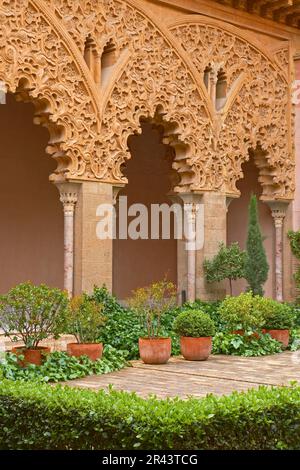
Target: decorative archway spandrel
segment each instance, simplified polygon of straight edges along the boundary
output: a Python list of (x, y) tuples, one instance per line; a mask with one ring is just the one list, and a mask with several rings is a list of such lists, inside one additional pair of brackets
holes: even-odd
[[(130, 156), (127, 143), (128, 136), (140, 130), (140, 119), (150, 117), (164, 121), (166, 127), (177, 125), (177, 129), (171, 136), (165, 137), (176, 150), (177, 159), (173, 165), (180, 174), (182, 187), (214, 189), (209, 169), (206, 164), (209, 160), (209, 150), (212, 133), (211, 124), (205, 96), (200, 95), (204, 88), (203, 83), (199, 89), (188, 67), (176, 49), (170, 42), (169, 31), (161, 32), (161, 25), (156, 26), (148, 13), (143, 13), (141, 5), (137, 1), (105, 0), (99, 6), (92, 0), (81, 3), (75, 2), (70, 6), (71, 12), (67, 20), (72, 31), (72, 36), (78, 44), (82, 41), (82, 31), (92, 36), (100, 52), (108, 39), (112, 39), (116, 45), (118, 58), (127, 53), (128, 60), (113, 72), (109, 93), (104, 93), (103, 114), (99, 144), (92, 161), (90, 176), (103, 180), (118, 183), (126, 181), (122, 174), (122, 165)], [(63, 0), (47, 0), (58, 17), (63, 17), (64, 5)], [(99, 15), (105, 19), (105, 25), (99, 25), (92, 20), (94, 12), (99, 10)], [(222, 184), (220, 171), (218, 185)], [(86, 12), (83, 16), (81, 8)], [(181, 151), (185, 145), (185, 152)]]
[[(249, 149), (260, 148), (264, 155), (259, 162), (265, 197), (288, 199), (292, 197), (294, 188), (293, 126), (289, 78), (284, 71), (287, 56), (284, 48), (268, 55), (232, 29), (228, 31), (216, 24), (210, 25), (203, 19), (172, 25), (169, 32), (136, 0), (0, 0), (1, 17), (0, 52), (0, 79), (4, 80), (10, 91), (18, 93), (21, 98), (33, 101), (36, 106), (36, 121), (48, 127), (51, 135), (48, 150), (59, 163), (54, 178), (90, 179), (118, 183), (123, 182), (122, 165), (130, 156), (127, 143), (129, 135), (139, 131), (141, 119), (152, 119), (165, 127), (164, 140), (175, 148), (174, 168), (182, 178), (178, 190), (216, 190), (237, 195), (236, 182), (241, 176), (241, 165), (249, 156)], [(116, 65), (105, 93), (96, 91), (91, 84), (92, 77), (83, 59), (86, 37), (91, 37), (100, 55), (108, 41), (113, 40), (116, 51)], [(203, 72), (209, 63), (225, 70), (230, 99), (223, 109), (214, 112), (203, 82)]]
[[(234, 98), (228, 106), (215, 113), (214, 122), (214, 152), (220, 156), (224, 166), (224, 189), (227, 194), (238, 194), (235, 183), (243, 176), (241, 166), (249, 157), (249, 150), (260, 148), (264, 154), (264, 164), (257, 162), (261, 174), (260, 179), (263, 189), (263, 197), (271, 199), (292, 199), (294, 190), (293, 112), (290, 97), (291, 77), (283, 68), (290, 56), (288, 48), (282, 49), (271, 55), (261, 50), (233, 28), (229, 27), (230, 31), (224, 29), (217, 21), (208, 24), (207, 19), (189, 20), (169, 26), (171, 31), (192, 59), (193, 63), (203, 77), (206, 66), (217, 67), (226, 73), (228, 95), (233, 94)], [(242, 73), (246, 74), (240, 83), (239, 79)], [(236, 86), (240, 86), (234, 96)]]
[(93, 98), (89, 92), (82, 73), (64, 41), (55, 27), (37, 7), (34, 1), (21, 0), (12, 2), (6, 0), (2, 0), (0, 4), (0, 78), (6, 85), (9, 92), (16, 93), (20, 99), (34, 102), (36, 109), (35, 122), (46, 126), (50, 133), (50, 140), (47, 150), (57, 162), (57, 171), (51, 176), (53, 180), (84, 176), (93, 155), (98, 133), (97, 111), (94, 105)]
[[(103, 115), (101, 134), (101, 153), (93, 163), (93, 172), (100, 178), (109, 178), (109, 173), (118, 181), (125, 181), (122, 175), (122, 165), (130, 156), (127, 143), (129, 135), (139, 132), (141, 119), (158, 119), (167, 127), (176, 127), (167, 140), (176, 150), (174, 166), (182, 177), (178, 190), (195, 189), (215, 189), (209, 167), (212, 130), (211, 121), (204, 98), (190, 71), (176, 50), (160, 30), (149, 18), (131, 5), (132, 2), (114, 1), (105, 1), (107, 22), (114, 25), (116, 35), (123, 38), (130, 50), (130, 57), (124, 68), (121, 68), (115, 77), (115, 83), (105, 104)], [(218, 173), (218, 186), (222, 186), (221, 173)], [(184, 145), (186, 152), (181, 152)], [(117, 19), (116, 11), (120, 12)]]

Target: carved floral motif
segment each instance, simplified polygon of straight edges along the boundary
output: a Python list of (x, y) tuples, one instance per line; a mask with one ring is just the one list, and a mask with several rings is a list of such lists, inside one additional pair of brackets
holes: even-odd
[[(207, 65), (222, 67), (226, 72), (228, 92), (228, 98), (240, 87), (229, 108), (215, 117), (217, 131), (214, 135), (215, 143), (215, 152), (220, 155), (225, 167), (223, 170), (227, 193), (236, 192), (236, 183), (243, 175), (241, 166), (243, 162), (249, 159), (249, 149), (258, 149), (254, 156), (261, 171), (260, 178), (263, 188), (263, 197), (291, 198), (294, 190), (294, 158), (291, 143), (291, 115), (289, 111), (289, 103), (290, 89), (284, 75), (279, 68), (254, 47), (244, 40), (215, 26), (193, 23), (175, 27), (171, 30), (178, 40), (191, 57), (195, 66), (202, 76)], [(241, 76), (242, 86), (238, 83)]]
[[(242, 175), (241, 164), (249, 158), (249, 149), (259, 149), (255, 153), (265, 198), (291, 198), (294, 190), (294, 164), (291, 140), (291, 113), (288, 104), (290, 90), (282, 69), (286, 59), (281, 53), (273, 62), (245, 40), (215, 26), (200, 24), (186, 24), (172, 27), (172, 35), (163, 32), (148, 16), (135, 8), (133, 0), (0, 0), (0, 79), (5, 80), (11, 92), (17, 91), (21, 99), (30, 99), (36, 103), (36, 120), (49, 128), (51, 138), (48, 150), (58, 162), (56, 177), (94, 179), (118, 183), (126, 181), (122, 174), (122, 165), (130, 156), (127, 143), (128, 136), (140, 130), (140, 119), (148, 119), (165, 128), (164, 142), (175, 148), (173, 167), (181, 177), (177, 190), (219, 190), (229, 194), (237, 193), (236, 182)], [(116, 49), (116, 63), (106, 90), (98, 90), (96, 96), (103, 111), (102, 117), (94, 103), (95, 98), (86, 81), (88, 72), (77, 56), (82, 57), (87, 37), (92, 38), (99, 54), (111, 39)], [(210, 114), (211, 107), (203, 90), (203, 73), (208, 64), (222, 68), (226, 74), (228, 97), (224, 109)], [(187, 61), (192, 60), (194, 69), (187, 66), (182, 48), (185, 52)]]
[(0, 77), (6, 84), (10, 92), (16, 92), (20, 99), (33, 101), (36, 105), (36, 113), (35, 122), (46, 126), (50, 133), (50, 140), (47, 150), (57, 161), (58, 165), (56, 174), (52, 176), (54, 180), (74, 175), (80, 176), (84, 174), (87, 162), (92, 158), (94, 151), (95, 139), (97, 135), (97, 122), (96, 115), (91, 98), (88, 93), (81, 73), (76, 65), (72, 56), (56, 30), (35, 7), (34, 2), (23, 0), (2, 0), (0, 4)]

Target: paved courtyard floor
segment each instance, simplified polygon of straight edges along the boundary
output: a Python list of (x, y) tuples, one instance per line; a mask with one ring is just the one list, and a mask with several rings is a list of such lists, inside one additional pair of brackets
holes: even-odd
[(219, 395), (228, 394), (234, 391), (243, 391), (263, 385), (287, 385), (292, 381), (300, 381), (300, 353), (285, 352), (277, 355), (255, 358), (250, 358), (218, 355), (210, 357), (208, 361), (200, 362), (194, 362), (186, 361), (180, 357), (172, 358), (168, 364), (162, 365), (146, 365), (139, 361), (132, 361), (132, 366), (113, 373), (97, 376), (91, 376), (67, 382), (67, 385), (85, 388), (89, 388), (94, 390), (105, 389), (111, 384), (117, 390), (133, 391), (144, 398), (153, 393), (159, 398), (173, 397), (178, 396), (184, 398), (189, 396), (202, 397), (210, 393)]

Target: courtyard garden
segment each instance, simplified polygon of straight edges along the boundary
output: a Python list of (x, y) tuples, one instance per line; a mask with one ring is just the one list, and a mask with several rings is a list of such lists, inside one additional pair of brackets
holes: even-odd
[[(165, 279), (134, 291), (129, 299), (121, 303), (103, 286), (71, 299), (61, 290), (28, 282), (18, 285), (0, 297), (0, 328), (11, 341), (10, 350), (3, 353), (0, 362), (0, 449), (265, 449), (300, 449), (300, 388), (297, 383), (300, 378), (296, 364), (290, 377), (296, 380), (291, 383), (279, 379), (289, 367), (290, 354), (300, 349), (300, 303), (279, 302), (264, 296), (263, 287), (268, 270), (253, 198), (250, 209), (250, 225), (248, 241), (249, 250), (244, 252), (235, 244), (229, 247), (222, 246), (214, 259), (205, 261), (204, 268), (207, 282), (229, 281), (231, 294), (218, 301), (197, 300), (178, 305), (176, 286)], [(165, 401), (152, 394), (143, 397), (122, 388), (122, 372), (134, 371), (126, 377), (134, 385), (139, 380), (145, 386), (159, 376), (167, 389), (174, 371), (175, 394), (167, 394)], [(44, 342), (50, 338), (54, 340), (66, 335), (70, 338), (64, 351), (52, 351)], [(80, 390), (82, 386), (90, 388), (88, 380), (107, 376), (108, 389)], [(242, 277), (248, 280), (248, 289), (236, 296), (232, 296), (232, 282)], [(293, 252), (298, 257), (299, 233), (289, 233)], [(180, 394), (181, 383), (186, 381), (190, 394)], [(207, 391), (200, 400), (195, 390), (199, 385)], [(110, 376), (121, 386), (118, 391), (110, 386)], [(222, 397), (229, 381), (234, 392)], [(253, 362), (266, 357), (269, 362)], [(219, 390), (220, 394), (211, 394), (210, 390)], [(238, 363), (231, 359), (241, 357)], [(298, 272), (294, 278), (299, 282)]]
[[(86, 294), (70, 302), (62, 291), (28, 283), (18, 286), (1, 298), (1, 326), (13, 340), (22, 338), (25, 347), (6, 353), (1, 362), (0, 405), (0, 448), (5, 449), (244, 449), (294, 449), (300, 447), (299, 432), (299, 413), (300, 388), (295, 384), (285, 387), (264, 386), (241, 393), (235, 392), (227, 396), (208, 395), (204, 398), (170, 398), (165, 401), (150, 395), (146, 400), (135, 393), (113, 390), (82, 390), (61, 384), (50, 386), (51, 382), (71, 382), (81, 377), (105, 374), (125, 368), (141, 356), (145, 363), (144, 367), (155, 367), (149, 364), (166, 363), (171, 355), (176, 356), (182, 353), (187, 363), (202, 364), (210, 361), (209, 355), (229, 355), (249, 357), (280, 356), (283, 350), (298, 348), (299, 310), (297, 306), (279, 303), (248, 292), (235, 297), (228, 297), (221, 302), (198, 302), (177, 306), (174, 286), (166, 281), (136, 291), (127, 307), (120, 304), (105, 287), (95, 288), (91, 295)], [(81, 353), (69, 347), (62, 352), (39, 349), (39, 343), (49, 335), (55, 337), (65, 333), (73, 333), (77, 346), (96, 345), (96, 357), (87, 357), (90, 352), (86, 349)], [(167, 340), (162, 356), (152, 347), (141, 348), (141, 339), (152, 344), (159, 340)], [(42, 352), (39, 361), (29, 355), (30, 350)], [(286, 335), (275, 336), (282, 331), (288, 332), (288, 341)]]

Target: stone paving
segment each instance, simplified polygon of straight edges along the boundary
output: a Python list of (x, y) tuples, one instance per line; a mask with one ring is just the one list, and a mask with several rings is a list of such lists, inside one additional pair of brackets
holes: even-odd
[(89, 388), (94, 390), (105, 389), (111, 384), (117, 390), (133, 391), (144, 398), (153, 393), (160, 398), (173, 397), (177, 396), (184, 398), (189, 396), (202, 397), (210, 393), (220, 395), (229, 394), (235, 391), (243, 391), (263, 385), (287, 385), (292, 381), (300, 381), (300, 353), (284, 352), (276, 355), (254, 358), (250, 358), (218, 355), (210, 357), (208, 361), (200, 362), (194, 362), (186, 361), (181, 357), (172, 358), (167, 365), (146, 365), (139, 361), (132, 361), (132, 366), (113, 373), (97, 376), (91, 376), (67, 382), (67, 385), (85, 388)]

